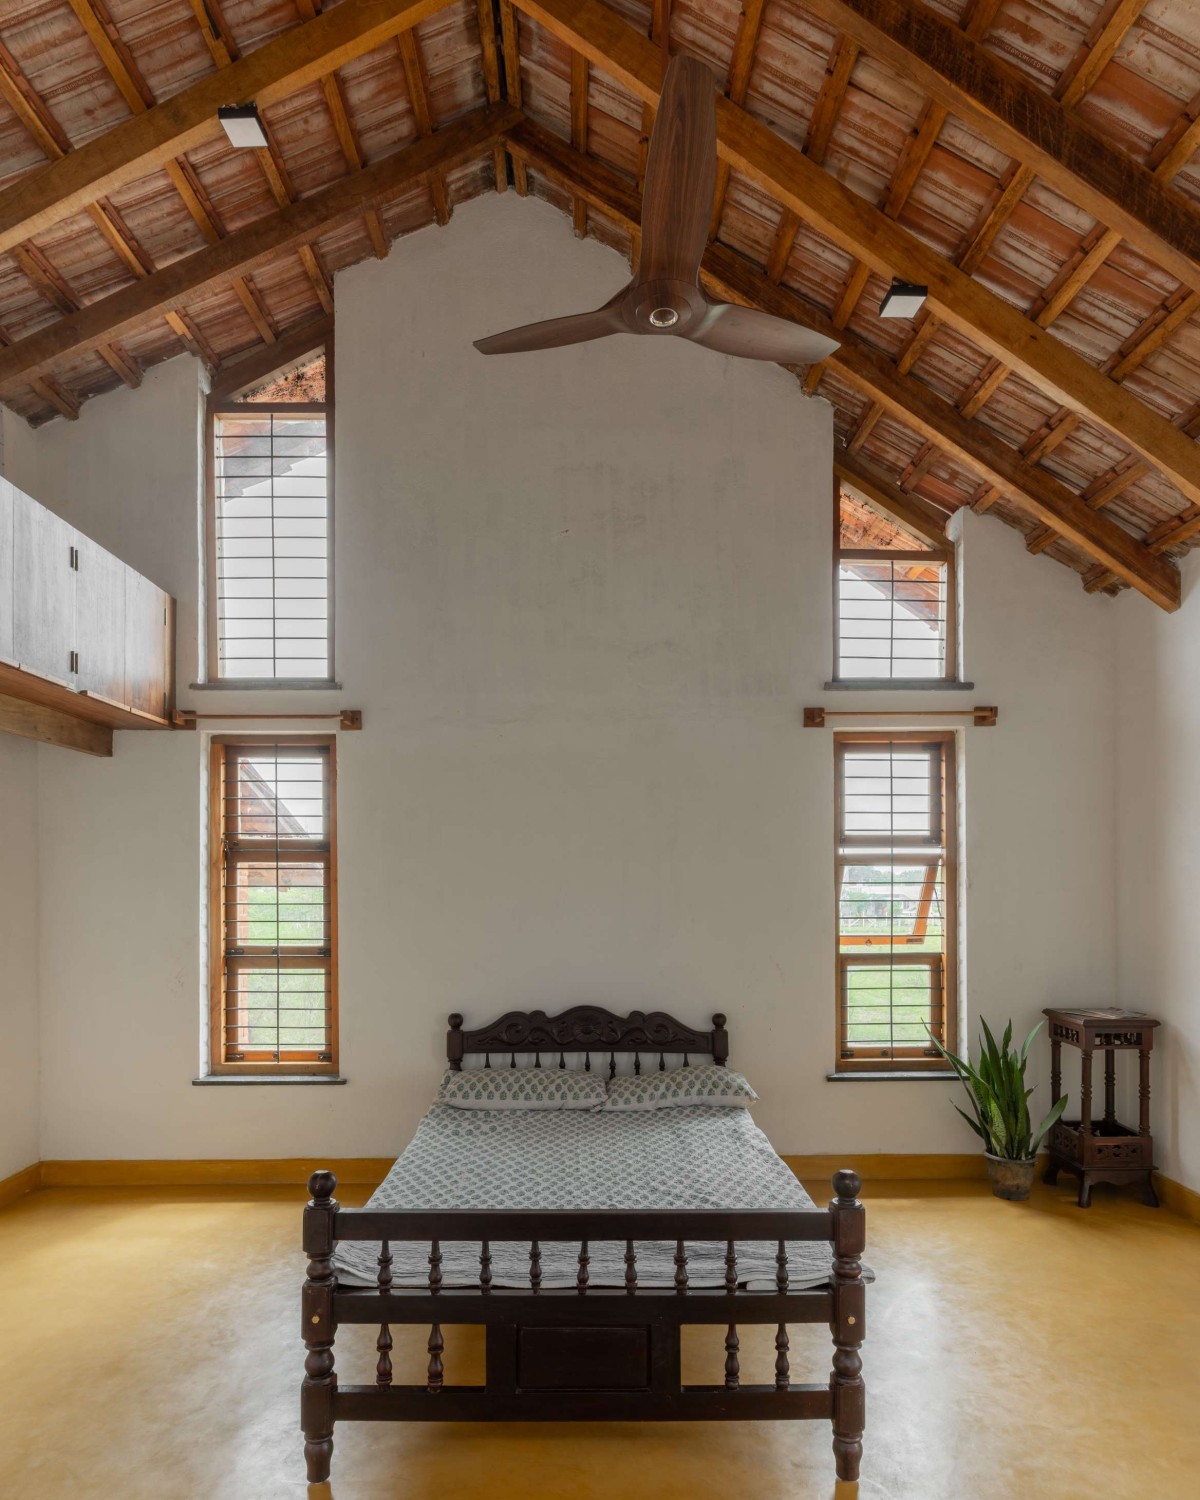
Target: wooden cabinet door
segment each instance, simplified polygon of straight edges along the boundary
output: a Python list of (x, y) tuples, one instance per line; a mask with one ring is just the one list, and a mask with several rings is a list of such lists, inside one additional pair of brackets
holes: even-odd
[(78, 655), (78, 686), (113, 703), (126, 704), (125, 654), (126, 650), (126, 576), (130, 571), (120, 560), (80, 533), (75, 533), (78, 558), (76, 589), (76, 648)]
[(148, 580), (130, 569), (125, 569), (125, 701), (129, 707), (160, 717), (166, 717), (170, 706), (173, 663), (169, 658), (173, 635), (169, 628), (171, 597)]
[(14, 490), (14, 654), (21, 668), (60, 683), (75, 685), (72, 656), (75, 646), (76, 573), (71, 565), (77, 537), (73, 527), (21, 492)]
[(14, 507), (12, 486), (0, 478), (0, 661), (15, 665), (14, 618)]

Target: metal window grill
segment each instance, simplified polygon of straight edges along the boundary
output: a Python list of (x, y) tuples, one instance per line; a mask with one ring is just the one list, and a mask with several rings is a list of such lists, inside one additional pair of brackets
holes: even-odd
[(222, 678), (325, 679), (330, 675), (330, 573), (327, 415), (323, 410), (247, 406), (216, 412), (213, 418), (212, 478), (214, 513), (217, 667)]
[(911, 739), (841, 735), (836, 739), (837, 777), (838, 988), (839, 1056), (842, 1062), (939, 1058), (928, 1033), (948, 1044), (949, 998), (953, 937), (950, 822), (953, 798), (945, 791), (952, 737)]
[(333, 946), (331, 745), (325, 744), (246, 743), (224, 746), (221, 774), (221, 822), (223, 970), (223, 1060), (227, 1062), (327, 1062), (332, 1060), (332, 950)]
[(840, 553), (837, 571), (837, 676), (847, 678), (876, 679), (932, 679), (947, 676), (950, 605), (950, 562), (919, 552), (904, 553), (879, 551), (872, 553)]

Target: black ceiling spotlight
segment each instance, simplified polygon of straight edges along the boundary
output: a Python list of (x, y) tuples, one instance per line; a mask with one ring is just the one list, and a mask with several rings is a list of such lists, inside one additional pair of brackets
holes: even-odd
[(928, 295), (928, 286), (910, 283), (894, 277), (891, 284), (881, 303), (879, 313), (880, 317), (910, 319), (921, 309)]
[(252, 103), (244, 105), (222, 106), (218, 108), (218, 118), (232, 146), (236, 148), (266, 148), (268, 141), (256, 105)]

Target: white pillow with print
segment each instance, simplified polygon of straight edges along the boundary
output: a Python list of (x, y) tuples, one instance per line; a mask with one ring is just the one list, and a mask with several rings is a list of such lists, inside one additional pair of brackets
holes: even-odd
[(743, 1075), (724, 1066), (704, 1064), (611, 1079), (603, 1109), (613, 1111), (641, 1111), (692, 1105), (743, 1107), (757, 1100), (758, 1096)]
[(480, 1110), (571, 1110), (596, 1109), (603, 1105), (606, 1097), (605, 1084), (601, 1078), (589, 1072), (555, 1068), (489, 1068), (445, 1072), (437, 1101), (457, 1108)]

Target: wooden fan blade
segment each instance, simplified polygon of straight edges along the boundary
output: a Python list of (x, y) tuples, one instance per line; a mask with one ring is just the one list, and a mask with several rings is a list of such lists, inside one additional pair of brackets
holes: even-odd
[(499, 354), (549, 349), (598, 339), (627, 330), (616, 306), (624, 296), (624, 291), (607, 304), (593, 311), (525, 325), (476, 341), (473, 347), (485, 354)]
[(706, 242), (713, 201), (717, 165), (716, 128), (716, 81), (712, 72), (699, 60), (679, 54), (668, 67), (650, 139), (643, 196), (641, 249), (634, 285), (661, 280), (696, 284)]
[(708, 348), (733, 356), (797, 365), (809, 365), (824, 359), (837, 350), (837, 342), (800, 325), (761, 311), (733, 304), (711, 303), (709, 312), (701, 322), (680, 335)]

